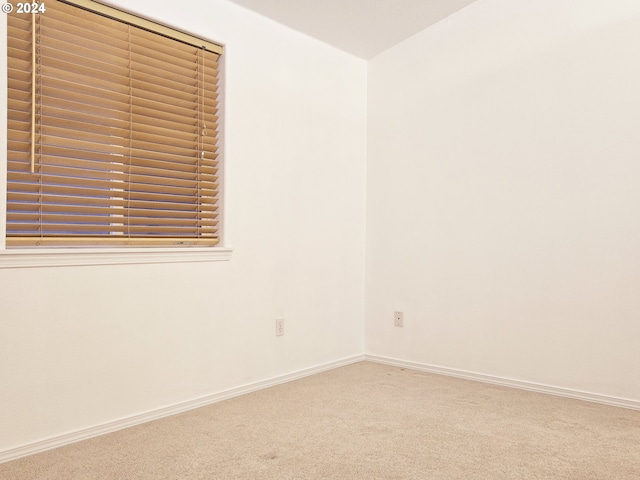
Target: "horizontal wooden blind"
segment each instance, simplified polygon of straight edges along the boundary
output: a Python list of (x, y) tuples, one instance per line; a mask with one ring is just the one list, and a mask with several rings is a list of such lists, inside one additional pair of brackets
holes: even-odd
[(7, 246), (108, 245), (152, 246), (157, 245), (215, 245), (218, 241), (219, 176), (218, 139), (218, 53), (202, 46), (189, 44), (94, 12), (58, 1), (46, 2), (46, 12), (38, 15), (10, 14), (8, 20), (8, 137), (7, 186)]

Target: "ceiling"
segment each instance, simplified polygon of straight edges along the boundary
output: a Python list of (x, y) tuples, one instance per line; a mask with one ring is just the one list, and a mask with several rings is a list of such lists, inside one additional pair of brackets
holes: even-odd
[(230, 0), (235, 3), (297, 30), (364, 59), (369, 59), (470, 4), (476, 0)]

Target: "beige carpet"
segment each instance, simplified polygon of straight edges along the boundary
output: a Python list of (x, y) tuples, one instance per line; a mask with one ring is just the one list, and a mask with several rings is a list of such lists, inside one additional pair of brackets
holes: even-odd
[(511, 389), (363, 362), (219, 403), (193, 411), (0, 465), (0, 480), (199, 479), (377, 479), (503, 479), (640, 480), (640, 412)]

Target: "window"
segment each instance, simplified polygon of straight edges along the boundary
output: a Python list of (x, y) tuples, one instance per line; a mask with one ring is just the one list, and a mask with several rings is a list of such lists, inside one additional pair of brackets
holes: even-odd
[(6, 234), (6, 247), (43, 246), (211, 246), (219, 243), (220, 175), (218, 112), (218, 63), (222, 47), (88, 0), (49, 0), (40, 14), (10, 13), (8, 20), (8, 98)]

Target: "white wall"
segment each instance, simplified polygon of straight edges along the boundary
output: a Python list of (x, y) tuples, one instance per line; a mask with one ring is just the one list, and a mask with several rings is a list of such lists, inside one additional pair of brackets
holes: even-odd
[[(179, 4), (144, 0), (120, 0), (114, 4), (226, 45), (226, 244), (234, 248), (231, 262), (16, 269), (0, 270), (0, 452), (51, 437), (363, 353), (366, 129), (366, 63), (222, 0), (195, 0)], [(275, 317), (286, 317), (286, 336), (275, 338)], [(3, 57), (7, 46), (0, 46)]]
[[(635, 0), (481, 0), (371, 60), (368, 73), (368, 136), (366, 353), (640, 401), (640, 107), (640, 3)], [(405, 310), (405, 328), (393, 328), (393, 309)]]

